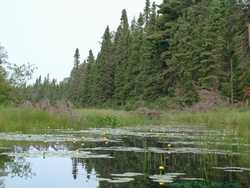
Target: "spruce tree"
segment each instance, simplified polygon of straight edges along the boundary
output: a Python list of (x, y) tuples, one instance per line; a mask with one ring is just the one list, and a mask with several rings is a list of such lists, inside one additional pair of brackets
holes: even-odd
[(78, 72), (78, 78), (77, 78), (79, 81), (78, 86), (79, 84), (78, 88), (79, 86), (79, 94), (78, 92), (79, 97), (78, 102), (77, 100), (78, 104), (78, 105), (82, 106), (84, 101), (84, 95), (86, 86), (87, 70), (87, 64), (85, 60), (83, 63), (79, 65)]
[(141, 71), (140, 76), (141, 83), (143, 88), (143, 99), (146, 100), (153, 100), (163, 95), (163, 75), (164, 65), (160, 58), (160, 48), (158, 34), (155, 34), (158, 30), (157, 20), (156, 5), (154, 2), (151, 9), (150, 8), (150, 13), (148, 23), (145, 28), (143, 44), (143, 48), (142, 49), (143, 53), (142, 58), (143, 56), (143, 62)]
[(128, 19), (126, 10), (125, 9), (122, 11), (121, 22), (117, 30), (114, 41), (114, 55), (115, 75), (115, 85), (114, 98), (118, 104), (123, 105), (125, 104), (126, 99), (128, 95), (126, 87), (128, 86), (129, 78), (127, 72), (127, 66), (129, 55), (129, 47), (130, 33)]
[(80, 99), (80, 84), (79, 86), (80, 80), (79, 71), (80, 59), (80, 55), (78, 47), (75, 51), (74, 58), (74, 66), (71, 72), (69, 84), (69, 98), (73, 104), (78, 105), (79, 105)]
[(81, 91), (81, 102), (83, 106), (91, 105), (95, 99), (93, 98), (95, 85), (94, 73), (95, 63), (95, 58), (91, 49), (87, 58), (86, 76), (84, 80), (83, 87)]
[(149, 9), (151, 9), (151, 5), (150, 0), (146, 0), (145, 6), (144, 9), (144, 21), (147, 27), (148, 22), (149, 22), (151, 10)]
[(133, 20), (131, 24), (131, 31), (129, 49), (130, 53), (128, 61), (127, 72), (128, 81), (126, 89), (127, 89), (126, 93), (128, 93), (128, 97), (131, 101), (131, 99), (140, 98), (143, 92), (143, 84), (142, 86), (143, 80), (140, 80), (140, 76), (139, 76), (141, 72), (143, 64), (143, 49), (144, 33), (144, 29), (143, 27), (144, 23), (144, 19), (143, 14), (140, 14), (138, 20)]
[(99, 89), (98, 94), (98, 99), (100, 103), (106, 102), (112, 99), (114, 90), (114, 66), (112, 57), (112, 53), (113, 47), (111, 35), (109, 28), (110, 27), (107, 27), (104, 33), (100, 51), (99, 55), (97, 59), (97, 64), (99, 73), (98, 88)]

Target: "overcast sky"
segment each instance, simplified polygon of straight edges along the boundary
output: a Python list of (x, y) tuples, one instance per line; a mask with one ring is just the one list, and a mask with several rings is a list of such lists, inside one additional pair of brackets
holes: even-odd
[[(10, 62), (18, 64), (29, 63), (37, 65), (38, 69), (35, 76), (41, 75), (44, 76), (48, 73), (53, 77), (60, 80), (68, 76), (73, 65), (73, 57), (75, 48), (79, 47), (82, 60), (86, 58), (89, 49), (93, 49), (95, 56), (99, 49), (102, 35), (108, 24), (112, 30), (116, 29), (120, 21), (121, 12), (123, 8), (127, 9), (130, 20), (142, 11), (146, 0), (0, 0), (0, 16), (1, 20), (0, 39), (0, 43), (5, 47), (8, 52)], [(156, 0), (158, 4), (162, 0)]]

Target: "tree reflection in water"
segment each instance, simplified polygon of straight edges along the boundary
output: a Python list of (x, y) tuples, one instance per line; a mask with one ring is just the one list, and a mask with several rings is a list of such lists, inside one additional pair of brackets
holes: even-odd
[(0, 179), (0, 188), (5, 188), (4, 180), (2, 179)]
[[(30, 162), (29, 162), (23, 157), (15, 158), (17, 157), (10, 157), (2, 153), (6, 152), (6, 149), (2, 150), (0, 150), (0, 188), (5, 188), (4, 179), (4, 177), (8, 176), (13, 177), (19, 177), (27, 179), (32, 177), (35, 174), (31, 172), (33, 171), (32, 170)], [(1, 143), (0, 143), (1, 146), (3, 144)], [(24, 149), (23, 147), (22, 149)]]
[(5, 164), (5, 168), (9, 176), (14, 177), (18, 177), (27, 179), (30, 178), (35, 175), (32, 171), (31, 164), (28, 162), (27, 162), (25, 158), (21, 157), (20, 158), (16, 158), (12, 161)]
[[(11, 146), (13, 152), (29, 153), (34, 151), (38, 153), (39, 160), (31, 160), (27, 157), (9, 157), (5, 155), (1, 155), (0, 149), (0, 188), (4, 188), (4, 182), (1, 178), (7, 175), (11, 177), (19, 177), (23, 179), (30, 179), (30, 182), (34, 181), (32, 169), (37, 173), (41, 167), (45, 172), (45, 178), (38, 175), (35, 179), (41, 179), (43, 178), (49, 179), (47, 172), (52, 164), (56, 166), (51, 173), (56, 175), (61, 174), (60, 178), (63, 183), (66, 182), (72, 185), (77, 184), (83, 187), (92, 184), (87, 188), (128, 188), (148, 188), (168, 187), (175, 188), (182, 188), (186, 187), (191, 188), (242, 188), (249, 187), (250, 170), (241, 173), (233, 172), (226, 172), (217, 167), (250, 167), (250, 161), (248, 155), (236, 155), (213, 153), (200, 153), (194, 148), (209, 147), (206, 145), (196, 145), (191, 139), (189, 144), (187, 140), (180, 140), (180, 138), (173, 138), (170, 140), (164, 140), (164, 138), (152, 137), (145, 138), (136, 136), (126, 136), (122, 137), (122, 142), (115, 143), (75, 142), (62, 142), (58, 143), (54, 142), (19, 142), (5, 143), (6, 146)], [(133, 182), (113, 184), (103, 180), (98, 183), (98, 178), (114, 179), (115, 178), (112, 174), (130, 173), (142, 173), (142, 176), (135, 177)], [(160, 182), (153, 182), (149, 177), (153, 175), (158, 175), (162, 173), (184, 173), (185, 175), (176, 177), (172, 183)], [(80, 154), (81, 150), (85, 150), (98, 155), (108, 154), (114, 158), (95, 159), (91, 158), (81, 158), (76, 155), (70, 156), (68, 151), (76, 151), (76, 154)], [(221, 151), (230, 149), (235, 152), (239, 152), (236, 147), (226, 145), (218, 146)], [(188, 149), (186, 153), (171, 152), (172, 148), (177, 148)], [(117, 146), (125, 149), (124, 151), (115, 149), (105, 150)], [(168, 152), (163, 153), (156, 149), (164, 149)], [(172, 140), (172, 146), (169, 148), (167, 143)], [(146, 149), (154, 146), (155, 150), (148, 150)], [(249, 151), (248, 145), (242, 149)], [(91, 150), (91, 148), (102, 148), (99, 150)], [(131, 148), (141, 148), (141, 150), (134, 150)], [(213, 149), (216, 146), (212, 145)]]

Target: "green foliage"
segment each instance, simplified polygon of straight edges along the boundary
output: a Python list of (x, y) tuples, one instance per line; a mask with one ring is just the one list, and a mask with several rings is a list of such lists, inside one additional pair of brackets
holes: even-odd
[(78, 47), (75, 51), (74, 58), (74, 66), (71, 72), (70, 78), (69, 81), (69, 96), (68, 96), (71, 101), (76, 105), (78, 104), (78, 101), (80, 101), (80, 79), (82, 75), (80, 75), (80, 72), (84, 72), (84, 68), (81, 66), (82, 67), (80, 70), (80, 55)]
[(91, 123), (90, 127), (98, 127), (96, 126), (105, 127), (110, 127), (115, 128), (113, 127), (118, 127), (120, 126), (120, 122), (119, 122), (118, 118), (117, 118), (114, 116), (103, 116), (105, 117), (99, 116), (90, 116), (88, 117), (87, 118), (87, 122)]
[(8, 65), (8, 69), (10, 73), (10, 77), (9, 79), (11, 84), (15, 87), (24, 87), (28, 84), (26, 83), (31, 80), (34, 73), (37, 68), (36, 66), (29, 63), (21, 65), (20, 66), (16, 64), (11, 65)]
[(97, 106), (102, 107), (125, 107), (129, 109), (140, 104), (151, 105), (164, 98), (177, 102), (177, 106), (183, 106), (191, 105), (199, 101), (198, 90), (211, 90), (216, 91), (229, 99), (233, 103), (239, 101), (248, 100), (245, 96), (245, 88), (249, 87), (250, 61), (248, 31), (247, 25), (250, 21), (249, 5), (246, 1), (204, 0), (165, 0), (159, 5), (146, 0), (143, 12), (129, 24), (126, 10), (123, 10), (118, 28), (114, 33), (107, 27), (102, 38), (101, 48), (95, 59), (91, 50), (85, 62), (80, 64), (80, 54), (77, 48), (74, 57), (74, 66), (67, 81), (60, 84), (44, 84), (49, 86), (46, 94), (35, 84), (32, 89), (32, 95), (36, 94), (37, 98), (43, 97), (52, 98), (50, 92), (54, 93), (55, 88), (59, 88), (58, 98), (66, 98), (79, 107)]
[(16, 132), (17, 131), (29, 132), (37, 130), (37, 131), (42, 130), (48, 129), (67, 128), (74, 125), (75, 123), (71, 121), (69, 117), (60, 115), (52, 114), (48, 112), (30, 108), (22, 108), (4, 107), (0, 107), (0, 131), (5, 131), (7, 132), (12, 131)]
[(69, 82), (66, 80), (63, 81), (59, 83), (54, 79), (51, 79), (49, 75), (47, 75), (43, 80), (41, 76), (35, 81), (35, 82), (33, 86), (27, 86), (24, 88), (17, 88), (17, 91), (21, 91), (22, 95), (20, 98), (21, 98), (21, 102), (25, 100), (32, 101), (30, 102), (36, 103), (41, 101), (42, 100), (49, 100), (52, 104), (58, 101), (67, 99), (68, 95), (68, 88)]
[(7, 80), (6, 79), (6, 72), (3, 66), (7, 61), (6, 58), (7, 60), (7, 55), (3, 47), (0, 44), (0, 105), (3, 104), (8, 103), (8, 102), (10, 99), (10, 95), (11, 89), (9, 84)]
[[(133, 126), (164, 125), (187, 126), (191, 125), (194, 126), (207, 126), (212, 128), (216, 127), (237, 130), (239, 135), (248, 138), (249, 136), (249, 129), (250, 113), (249, 108), (243, 108), (239, 109), (233, 108), (221, 108), (215, 109), (205, 112), (190, 112), (186, 111), (180, 112), (162, 112), (161, 116), (154, 118), (150, 118), (141, 114), (137, 113), (133, 111), (129, 112), (116, 110), (100, 109), (83, 109), (74, 111), (80, 116), (77, 121), (68, 115), (62, 113), (61, 115), (31, 108), (22, 108), (0, 107), (0, 131), (4, 131), (8, 132), (11, 131), (34, 132), (43, 130), (66, 129), (74, 129), (76, 130), (93, 127), (124, 127)], [(168, 101), (163, 99), (160, 102)]]
[[(248, 46), (242, 46), (248, 39), (240, 37), (239, 33), (245, 33), (247, 21), (243, 18), (250, 15), (243, 12), (241, 5), (236, 2), (232, 1), (231, 4), (227, 4), (223, 1), (198, 1), (192, 2), (176, 0), (162, 3), (160, 10), (162, 14), (159, 19), (163, 33), (162, 36), (167, 36), (168, 48), (163, 49), (162, 56), (168, 68), (164, 71), (168, 90), (176, 89), (175, 95), (183, 94), (187, 105), (197, 101), (196, 90), (202, 88), (219, 90), (223, 91), (223, 94), (231, 98), (231, 102), (234, 102), (234, 95), (241, 96), (236, 94), (238, 82), (237, 79), (239, 65), (243, 65), (243, 61), (237, 60), (242, 58), (249, 62), (249, 55), (247, 54)], [(239, 15), (243, 16), (241, 19)]]
[(113, 47), (112, 40), (110, 32), (109, 27), (107, 27), (104, 34), (102, 43), (101, 50), (97, 59), (98, 80), (97, 81), (97, 97), (96, 99), (100, 102), (105, 102), (112, 99), (114, 91), (114, 65), (112, 59), (112, 53)]
[(10, 95), (11, 89), (9, 85), (0, 73), (0, 105), (3, 104), (9, 103), (8, 102), (10, 99)]
[(114, 85), (115, 83), (114, 96), (114, 100), (120, 105), (124, 105), (127, 97), (128, 95), (128, 88), (127, 90), (129, 79), (130, 79), (128, 74), (127, 73), (128, 67), (129, 51), (130, 35), (128, 19), (126, 10), (122, 11), (121, 21), (116, 33), (114, 41), (114, 56), (115, 72)]
[(68, 114), (58, 114), (52, 113), (45, 111), (32, 108), (24, 108), (4, 107), (0, 107), (0, 131), (4, 131), (8, 132), (10, 131), (17, 132), (15, 131), (29, 132), (33, 132), (52, 129), (74, 129), (76, 130), (93, 127), (119, 127), (124, 126), (147, 125), (151, 124), (152, 121), (144, 117), (144, 116), (133, 113), (122, 111), (90, 109), (85, 109), (79, 110), (75, 112), (79, 118), (77, 120), (72, 117)]
[(91, 49), (89, 52), (89, 55), (87, 59), (86, 69), (84, 80), (81, 79), (81, 83), (80, 81), (81, 87), (81, 105), (89, 105), (93, 103), (93, 100), (92, 100), (94, 96), (96, 88), (95, 69), (95, 58)]

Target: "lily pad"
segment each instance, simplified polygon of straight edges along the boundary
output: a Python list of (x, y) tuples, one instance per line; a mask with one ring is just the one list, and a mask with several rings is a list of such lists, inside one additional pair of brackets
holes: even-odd
[(131, 177), (142, 176), (145, 174), (140, 173), (126, 172), (128, 173), (120, 174), (111, 174), (112, 176), (117, 177)]
[(165, 173), (167, 174), (159, 175), (153, 175), (148, 178), (152, 179), (153, 182), (164, 183), (173, 183), (175, 178), (179, 177), (177, 176), (182, 176), (186, 174), (183, 173)]
[(249, 171), (250, 173), (250, 168), (235, 167), (213, 167), (213, 169), (222, 170), (226, 172), (234, 172), (243, 173), (241, 172)]
[(98, 178), (98, 181), (105, 181), (109, 183), (117, 183), (115, 184), (120, 183), (128, 183), (135, 180), (133, 179), (135, 178), (130, 178), (124, 177), (126, 178), (122, 177), (124, 178), (115, 178), (111, 179), (105, 178)]
[(239, 155), (239, 153), (223, 150), (212, 150), (204, 148), (193, 148), (189, 147), (177, 148), (164, 149), (157, 147), (140, 148), (138, 147), (129, 147), (118, 146), (114, 147), (103, 147), (87, 148), (81, 149), (84, 151), (113, 151), (130, 152), (145, 153), (147, 152), (161, 154), (168, 154), (177, 153), (184, 154), (188, 153), (201, 154), (208, 154), (227, 155)]
[(29, 151), (27, 152), (9, 153), (3, 153), (6, 155), (13, 157), (27, 157), (31, 158), (48, 157), (65, 157), (74, 158), (91, 159), (97, 159), (101, 158), (103, 159), (107, 159), (114, 158), (107, 154), (95, 154), (90, 152), (74, 151)]
[(205, 181), (205, 179), (201, 178), (181, 178), (181, 180), (188, 181)]
[(69, 134), (41, 134), (37, 135), (31, 134), (25, 134), (7, 133), (0, 133), (0, 140), (13, 141), (17, 141), (36, 142), (40, 142), (49, 143), (56, 142), (54, 143), (65, 142), (71, 142), (75, 143), (80, 142), (94, 142), (92, 143), (99, 142), (103, 142), (116, 143), (123, 142), (120, 140), (115, 140), (109, 139), (105, 137), (96, 137), (84, 136)]

